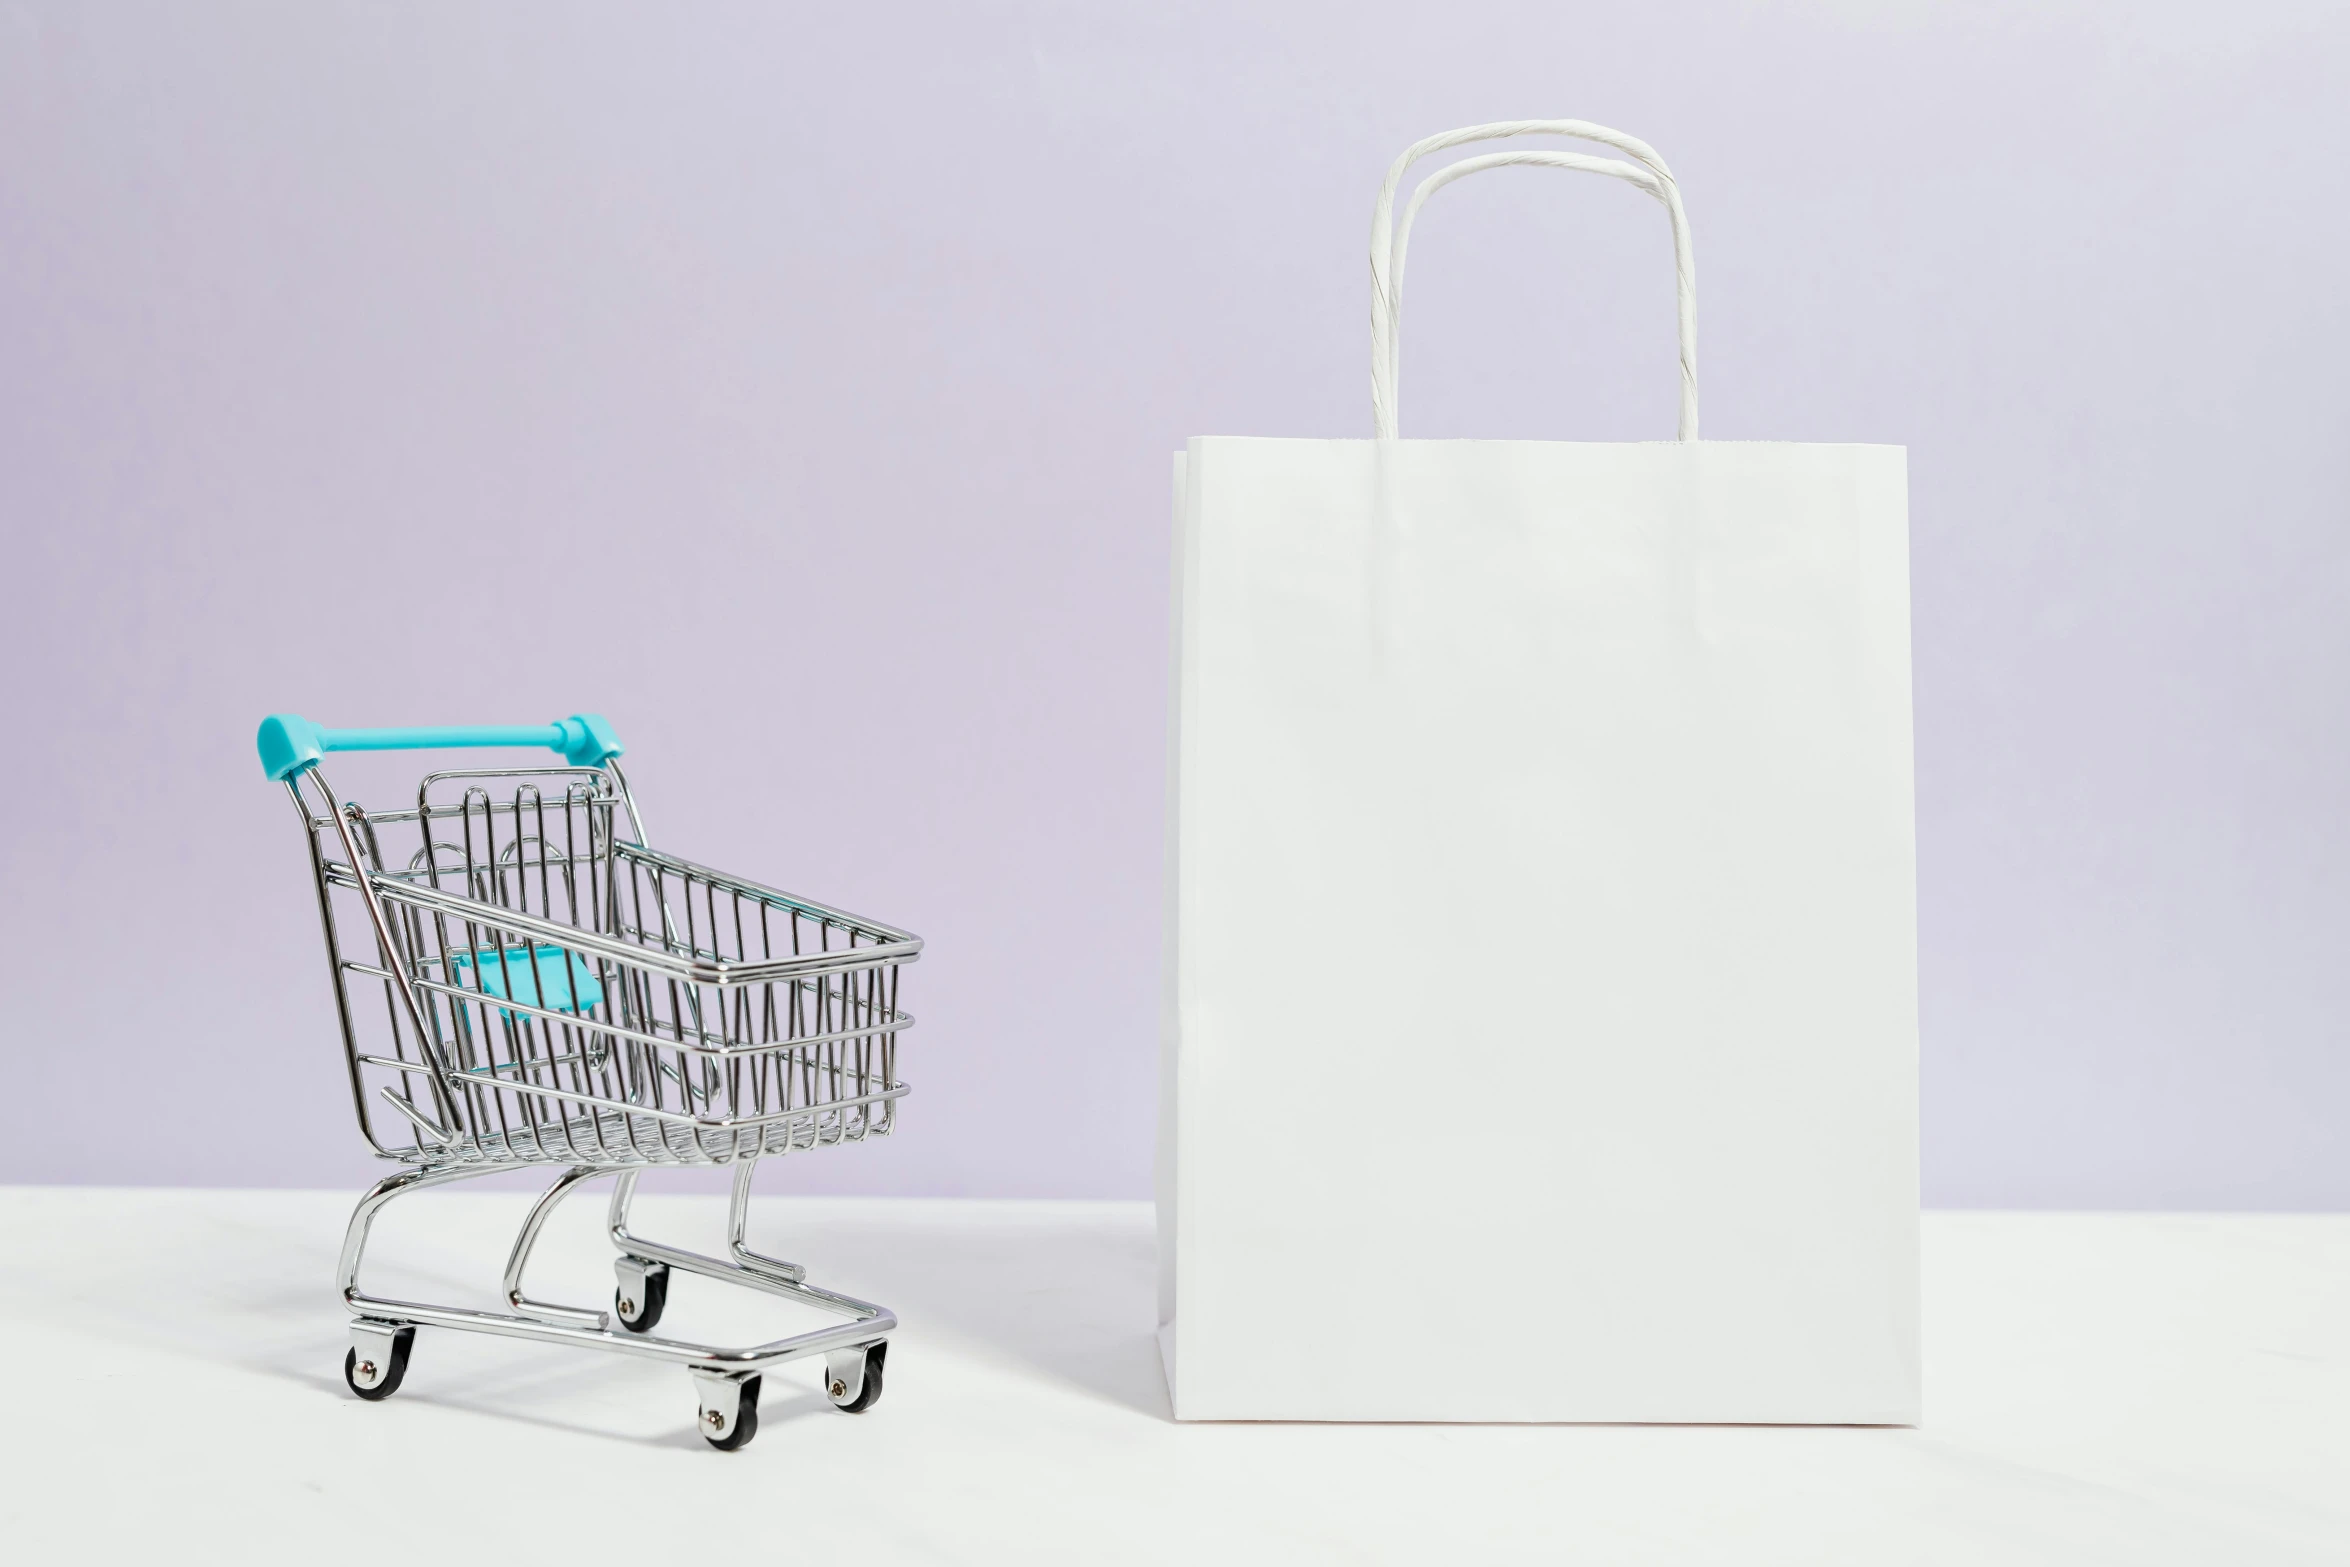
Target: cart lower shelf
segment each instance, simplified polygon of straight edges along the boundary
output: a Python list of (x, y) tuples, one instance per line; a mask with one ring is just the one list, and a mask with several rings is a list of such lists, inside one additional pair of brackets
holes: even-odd
[[(697, 1428), (714, 1449), (738, 1450), (756, 1435), (762, 1372), (786, 1361), (823, 1355), (826, 1397), (846, 1413), (864, 1413), (879, 1400), (894, 1314), (882, 1307), (809, 1284), (802, 1266), (753, 1252), (745, 1242), (754, 1158), (737, 1162), (730, 1202), (728, 1257), (723, 1259), (650, 1240), (628, 1229), (629, 1211), (641, 1166), (577, 1165), (563, 1169), (527, 1213), (504, 1270), (503, 1297), (513, 1310), (502, 1312), (376, 1297), (359, 1289), (359, 1274), (374, 1219), (392, 1200), (418, 1190), (485, 1175), (508, 1164), (475, 1162), (402, 1170), (373, 1186), (353, 1211), (342, 1251), (338, 1282), (354, 1315), (343, 1376), (352, 1393), (371, 1402), (387, 1398), (402, 1385), (418, 1326), (427, 1326), (557, 1343), (673, 1362), (690, 1371), (701, 1404)], [(615, 1294), (611, 1311), (534, 1300), (521, 1288), (525, 1270), (549, 1215), (580, 1183), (607, 1175), (615, 1179), (607, 1230), (617, 1251)], [(740, 1285), (841, 1315), (841, 1323), (753, 1345), (723, 1346), (656, 1336), (673, 1268)]]

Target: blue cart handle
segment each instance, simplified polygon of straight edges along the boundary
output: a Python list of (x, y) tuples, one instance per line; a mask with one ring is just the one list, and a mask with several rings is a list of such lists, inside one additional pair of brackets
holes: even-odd
[(608, 722), (600, 716), (582, 714), (545, 725), (426, 727), (375, 729), (326, 729), (294, 715), (273, 715), (262, 720), (256, 743), (266, 776), (281, 782), (318, 763), (326, 752), (498, 747), (543, 747), (560, 752), (572, 766), (597, 766), (624, 751)]

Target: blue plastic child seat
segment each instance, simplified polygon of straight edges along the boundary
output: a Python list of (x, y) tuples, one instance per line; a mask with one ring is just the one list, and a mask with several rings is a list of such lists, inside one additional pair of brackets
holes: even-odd
[[(590, 965), (582, 958), (557, 946), (541, 945), (531, 949), (507, 948), (454, 953), (451, 958), (452, 983), (471, 988), (474, 974), (478, 971), (478, 989), (483, 994), (553, 1011), (578, 1014), (587, 1012), (602, 1003), (605, 994)], [(512, 1020), (518, 1015), (501, 1008), (502, 1014)], [(543, 1000), (540, 989), (542, 981), (547, 989)]]

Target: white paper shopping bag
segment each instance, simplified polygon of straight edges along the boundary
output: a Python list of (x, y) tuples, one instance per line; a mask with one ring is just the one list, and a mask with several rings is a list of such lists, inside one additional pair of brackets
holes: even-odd
[[(1430, 137), (1398, 160), (1380, 195), (1374, 232), (1374, 440), (1195, 439), (1179, 459), (1168, 973), (1160, 1166), (1163, 1350), (1178, 1418), (1913, 1423), (1918, 1411), (1915, 908), (1904, 451), (1886, 447), (1697, 441), (1692, 264), (1675, 183), (1645, 144), (1582, 122), (1515, 122)], [(1406, 241), (1421, 202), (1450, 179), (1515, 162), (1614, 176), (1660, 200), (1671, 219), (1680, 296), (1683, 399), (1679, 441), (1631, 444), (1398, 440), (1395, 335)], [(1468, 158), (1423, 183), (1390, 237), (1393, 193), (1415, 159), (1461, 143), (1537, 132), (1602, 141), (1632, 161), (1524, 150)]]

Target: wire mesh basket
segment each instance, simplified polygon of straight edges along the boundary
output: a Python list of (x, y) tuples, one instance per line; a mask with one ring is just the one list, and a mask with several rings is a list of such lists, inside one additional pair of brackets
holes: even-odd
[[(636, 825), (630, 800), (608, 769), (436, 772), (422, 781), (413, 810), (340, 812), (358, 850), (358, 866), (332, 855), (342, 835), (336, 821), (305, 804), (362, 1126), (379, 1153), (418, 1162), (713, 1164), (887, 1134), (905, 1085), (897, 1079), (897, 1036), (914, 1021), (898, 1007), (899, 971), (920, 949), (906, 932), (654, 851), (616, 828)], [(367, 892), (384, 913), (389, 942), (372, 928)]]

